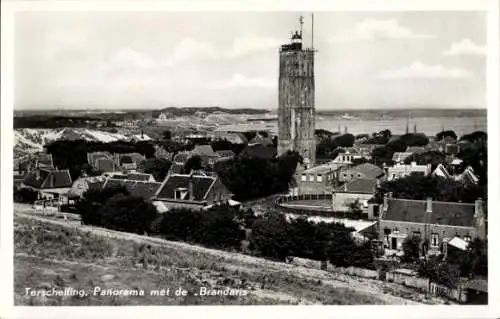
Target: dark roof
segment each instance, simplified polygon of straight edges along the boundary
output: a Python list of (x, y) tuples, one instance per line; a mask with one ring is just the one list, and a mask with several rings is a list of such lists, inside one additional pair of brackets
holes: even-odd
[(369, 163), (364, 163), (348, 169), (349, 171), (353, 171), (358, 172), (364, 174), (366, 178), (370, 179), (375, 178), (377, 178), (383, 175), (384, 175), (384, 171), (379, 167), (373, 164)]
[(216, 177), (208, 176), (201, 176), (195, 175), (191, 176), (189, 175), (173, 174), (168, 176), (164, 184), (155, 196), (159, 199), (175, 199), (175, 190), (178, 188), (185, 188), (189, 189), (189, 185), (190, 179), (192, 179), (193, 185), (193, 195), (195, 201), (200, 201), (204, 200), (216, 180)]
[(117, 187), (124, 186), (129, 192), (132, 196), (136, 196), (145, 199), (149, 199), (154, 196), (158, 189), (161, 185), (161, 183), (155, 182), (150, 182), (140, 181), (125, 179), (118, 179), (110, 178), (104, 183), (103, 188)]
[(111, 159), (113, 158), (112, 155), (108, 152), (94, 152), (90, 153), (87, 153), (87, 160), (90, 166), (97, 166), (98, 164), (98, 160), (103, 159), (113, 160)]
[(453, 226), (474, 227), (474, 204), (465, 203), (445, 202), (432, 201), (432, 212), (429, 216), (426, 212), (427, 200), (422, 200), (394, 199), (388, 198), (388, 209), (386, 213), (383, 217), (384, 220), (413, 222), (417, 223), (449, 225)]
[(249, 145), (243, 149), (239, 155), (240, 156), (245, 156), (261, 158), (266, 159), (270, 159), (275, 158), (277, 154), (277, 151), (276, 147), (272, 146), (264, 146), (260, 144), (257, 144), (253, 145)]
[(488, 293), (488, 284), (487, 280), (483, 279), (473, 279), (469, 280), (464, 284), (465, 288), (474, 290), (482, 292)]
[(37, 165), (40, 167), (53, 167), (53, 159), (51, 154), (39, 154), (36, 159)]
[(40, 168), (32, 171), (27, 175), (23, 181), (24, 185), (32, 187), (36, 189), (45, 189), (62, 188), (71, 187), (72, 183), (71, 177), (68, 170), (60, 170)]
[(355, 193), (370, 194), (374, 193), (374, 191), (377, 185), (377, 179), (369, 179), (359, 178), (361, 179), (356, 179), (352, 180), (337, 188), (338, 191), (341, 192)]
[(131, 173), (127, 174), (128, 179), (132, 180), (141, 181), (149, 181), (152, 176), (151, 174), (135, 172), (136, 173)]
[(194, 155), (198, 155), (202, 156), (203, 155), (211, 157), (217, 157), (218, 155), (214, 152), (212, 147), (210, 146), (212, 145), (196, 145), (192, 151), (191, 153)]
[(110, 172), (114, 171), (115, 167), (115, 164), (113, 160), (111, 159), (102, 158), (98, 158), (95, 163), (95, 165), (94, 165), (97, 170), (105, 172)]
[(227, 158), (232, 157), (236, 156), (235, 155), (235, 153), (231, 150), (220, 150), (215, 152), (221, 157)]
[(272, 140), (269, 138), (267, 138), (260, 136), (258, 133), (254, 138), (249, 141), (248, 144), (260, 144), (266, 146), (272, 146), (273, 144)]
[(125, 157), (126, 159), (127, 157), (131, 159), (133, 163), (139, 163), (145, 160), (145, 157), (142, 155), (138, 153), (123, 153), (125, 154), (120, 154), (118, 155), (119, 159), (119, 163), (123, 164), (122, 163), (122, 159)]

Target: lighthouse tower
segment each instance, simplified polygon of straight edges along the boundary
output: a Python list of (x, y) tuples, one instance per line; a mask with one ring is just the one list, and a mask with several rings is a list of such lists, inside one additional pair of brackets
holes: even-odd
[(304, 48), (302, 27), (303, 23), (303, 16), (300, 19), (300, 31), (296, 31), (292, 34), (290, 43), (282, 45), (280, 49), (279, 82), (278, 130), (278, 154), (280, 155), (289, 150), (297, 151), (304, 159), (304, 164), (308, 167), (313, 166), (316, 158), (315, 121), (315, 89), (314, 66), (314, 55), (315, 51), (312, 44), (310, 48)]

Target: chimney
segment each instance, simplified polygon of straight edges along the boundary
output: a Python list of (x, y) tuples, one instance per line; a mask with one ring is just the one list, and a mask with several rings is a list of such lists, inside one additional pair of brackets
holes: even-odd
[(194, 200), (194, 181), (193, 174), (191, 174), (189, 178), (188, 186), (188, 190), (189, 194), (188, 193), (189, 199), (190, 201)]
[(479, 199), (475, 200), (474, 207), (474, 217), (476, 218), (480, 218), (478, 217), (484, 216), (483, 211), (483, 203), (481, 198), (477, 198)]
[(426, 203), (426, 213), (432, 213), (432, 198), (430, 197), (428, 197)]
[(145, 138), (144, 137), (144, 133), (141, 129), (141, 139)]
[(428, 175), (430, 172), (431, 174), (432, 166), (430, 163), (425, 166), (427, 166), (426, 169), (427, 167), (427, 171)]
[(412, 167), (416, 166), (418, 164), (414, 161), (412, 161), (411, 164)]
[(383, 203), (383, 212), (387, 212), (388, 208), (388, 194), (386, 193), (384, 194)]

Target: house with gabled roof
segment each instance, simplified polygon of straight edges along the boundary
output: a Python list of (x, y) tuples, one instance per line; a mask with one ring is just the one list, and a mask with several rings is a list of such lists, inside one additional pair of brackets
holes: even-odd
[(386, 193), (379, 217), (379, 232), (380, 240), (384, 241), (386, 248), (390, 250), (402, 250), (402, 244), (405, 239), (412, 236), (420, 238), (420, 246), (422, 254), (440, 254), (443, 247), (443, 242), (447, 242), (456, 236), (468, 240), (475, 238), (486, 239), (486, 205), (480, 198), (473, 203), (441, 202), (427, 198), (427, 200), (414, 200), (395, 198)]
[(403, 164), (405, 160), (413, 154), (414, 153), (408, 152), (395, 152), (393, 155), (392, 160), (393, 162)]
[(127, 189), (131, 196), (140, 197), (146, 200), (150, 200), (154, 196), (158, 189), (161, 185), (161, 183), (157, 182), (141, 181), (128, 179), (114, 178), (107, 178), (105, 182), (102, 187), (103, 189), (117, 187), (124, 187)]
[(249, 157), (265, 159), (272, 159), (276, 157), (277, 155), (277, 148), (273, 146), (265, 146), (261, 144), (255, 144), (253, 145), (248, 145), (237, 155), (240, 157), (245, 157), (245, 156)]
[(218, 176), (209, 176), (193, 172), (192, 174), (170, 174), (160, 186), (154, 197), (154, 201), (160, 201), (168, 208), (180, 207), (201, 209), (206, 206), (226, 202), (230, 199), (232, 195), (222, 182)]
[(38, 192), (40, 198), (58, 198), (67, 194), (72, 185), (72, 181), (69, 170), (59, 170), (52, 168), (38, 168), (29, 172), (23, 180), (20, 186), (22, 188), (29, 188)]
[(111, 172), (116, 170), (117, 169), (117, 165), (115, 163), (113, 156), (108, 152), (94, 152), (90, 153), (87, 153), (87, 160), (88, 164), (94, 168), (99, 171), (106, 172)]
[(359, 165), (350, 167), (341, 167), (338, 176), (338, 180), (341, 182), (346, 182), (355, 179), (359, 178), (368, 179), (380, 179), (384, 178), (385, 174), (384, 170), (376, 165), (369, 163), (364, 163)]
[(377, 189), (380, 185), (380, 180), (373, 178), (356, 178), (336, 187), (334, 192), (332, 192), (332, 207), (333, 211), (341, 211), (346, 212), (350, 210), (349, 205), (358, 201), (362, 210), (365, 214), (369, 213), (369, 201), (374, 195)]

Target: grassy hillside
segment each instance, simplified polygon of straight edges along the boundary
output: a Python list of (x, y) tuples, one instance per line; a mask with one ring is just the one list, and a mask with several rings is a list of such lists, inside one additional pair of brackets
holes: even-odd
[[(14, 240), (15, 246), (15, 305), (155, 305), (236, 304), (240, 305), (261, 304), (403, 304), (412, 302), (404, 299), (384, 294), (386, 288), (378, 290), (370, 285), (334, 280), (331, 274), (263, 260), (252, 257), (222, 252), (214, 253), (210, 250), (185, 244), (161, 245), (137, 235), (128, 239), (119, 238), (104, 230), (99, 233), (85, 229), (76, 224), (48, 221), (22, 216), (15, 216)], [(78, 290), (82, 288), (87, 295), (58, 297), (28, 296), (25, 289), (63, 289), (69, 287)], [(95, 287), (100, 287), (101, 291), (108, 289), (143, 289), (145, 296), (108, 296), (94, 295)], [(199, 296), (201, 286), (210, 289), (232, 289), (239, 292), (239, 296)], [(150, 291), (154, 289), (170, 289), (171, 294), (180, 287), (188, 291), (187, 296), (151, 296)], [(350, 286), (359, 287), (354, 290)]]

